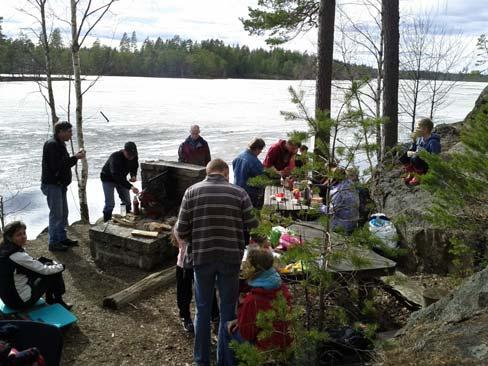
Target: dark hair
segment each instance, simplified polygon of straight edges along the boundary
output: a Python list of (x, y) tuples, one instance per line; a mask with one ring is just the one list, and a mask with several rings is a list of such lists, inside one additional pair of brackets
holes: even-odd
[(287, 140), (287, 143), (292, 145), (298, 148), (302, 147), (301, 146), (301, 142), (299, 140), (292, 138), (291, 138)]
[(251, 150), (262, 149), (265, 147), (265, 143), (263, 139), (261, 138), (254, 138), (249, 142), (248, 147)]
[(12, 239), (16, 231), (20, 229), (26, 229), (26, 225), (21, 221), (15, 221), (6, 225), (3, 232), (3, 243), (10, 242), (12, 242)]
[(124, 146), (124, 150), (131, 156), (133, 157), (137, 157), (138, 155), (137, 147), (135, 143), (131, 141), (127, 141)]
[(303, 143), (300, 147), (300, 151), (308, 151), (308, 146), (304, 144)]
[(72, 124), (66, 121), (58, 121), (60, 122), (56, 122), (54, 126), (54, 135), (56, 135), (63, 131), (66, 131), (72, 129)]
[(229, 171), (229, 167), (227, 163), (223, 160), (218, 158), (212, 160), (208, 163), (206, 167), (206, 171), (207, 175), (213, 173), (225, 173)]

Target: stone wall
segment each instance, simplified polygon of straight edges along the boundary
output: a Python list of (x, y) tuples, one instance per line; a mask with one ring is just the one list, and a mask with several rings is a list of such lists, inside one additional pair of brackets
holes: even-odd
[(141, 268), (142, 269), (149, 270), (167, 260), (174, 257), (175, 253), (175, 248), (170, 244), (169, 234), (160, 233), (157, 238), (151, 238), (137, 237), (132, 235), (133, 228), (124, 227), (110, 222), (105, 223), (101, 223), (90, 228), (89, 234), (90, 240), (90, 249), (93, 259), (99, 261), (107, 263), (113, 262)]

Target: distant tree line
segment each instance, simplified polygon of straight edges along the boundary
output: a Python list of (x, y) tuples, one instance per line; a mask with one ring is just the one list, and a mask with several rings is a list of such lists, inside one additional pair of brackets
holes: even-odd
[[(269, 79), (316, 79), (316, 55), (277, 48), (266, 50), (261, 48), (252, 50), (247, 46), (227, 45), (222, 41), (213, 39), (197, 42), (177, 36), (164, 40), (159, 36), (155, 41), (147, 38), (139, 48), (136, 33), (129, 35), (124, 33), (117, 48), (104, 45), (98, 40), (93, 43), (91, 47), (83, 47), (80, 51), (81, 64), (83, 65), (82, 73), (86, 75), (104, 75), (187, 78), (246, 78)], [(8, 38), (1, 32), (1, 16), (0, 19), (0, 74), (43, 74), (45, 69), (43, 51), (41, 46), (22, 33), (15, 39)], [(69, 47), (64, 44), (60, 29), (54, 29), (50, 36), (49, 41), (52, 51), (52, 68), (53, 74), (69, 75), (72, 71), (72, 61)], [(339, 61), (334, 61), (333, 78), (337, 80), (350, 79), (351, 69), (357, 79), (372, 78), (376, 77), (376, 70), (366, 65), (348, 65)], [(469, 79), (470, 81), (485, 80), (484, 76), (477, 73), (468, 75), (452, 74), (453, 78)], [(425, 73), (426, 79), (430, 75)]]

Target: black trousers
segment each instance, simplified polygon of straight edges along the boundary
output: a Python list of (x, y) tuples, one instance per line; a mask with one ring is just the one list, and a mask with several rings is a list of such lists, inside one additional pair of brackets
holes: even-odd
[(33, 306), (45, 293), (46, 302), (51, 303), (56, 300), (62, 298), (62, 296), (65, 292), (65, 284), (61, 272), (54, 274), (33, 279), (29, 281), (31, 288), (31, 298), (26, 302), (25, 302), (23, 307), (27, 308)]
[[(176, 273), (177, 295), (177, 305), (179, 310), (179, 314), (180, 318), (187, 319), (191, 319), (190, 307), (193, 295), (193, 287), (194, 275), (192, 267), (187, 269), (176, 266)], [(219, 311), (216, 294), (214, 289), (214, 296), (212, 310), (212, 320), (219, 318)]]

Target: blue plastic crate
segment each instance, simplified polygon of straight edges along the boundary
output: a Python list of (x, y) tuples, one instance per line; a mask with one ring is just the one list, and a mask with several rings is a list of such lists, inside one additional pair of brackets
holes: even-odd
[(72, 313), (59, 304), (54, 304), (50, 305), (46, 305), (28, 312), (27, 311), (27, 316), (33, 321), (45, 323), (53, 325), (59, 328), (62, 328), (71, 324), (75, 323), (77, 320), (76, 316)]
[[(4, 302), (0, 300), (0, 312), (5, 315), (10, 315), (15, 314), (20, 312), (19, 310), (15, 310), (10, 308), (3, 303)], [(46, 304), (43, 298), (41, 298), (28, 310), (33, 310), (45, 305)]]

